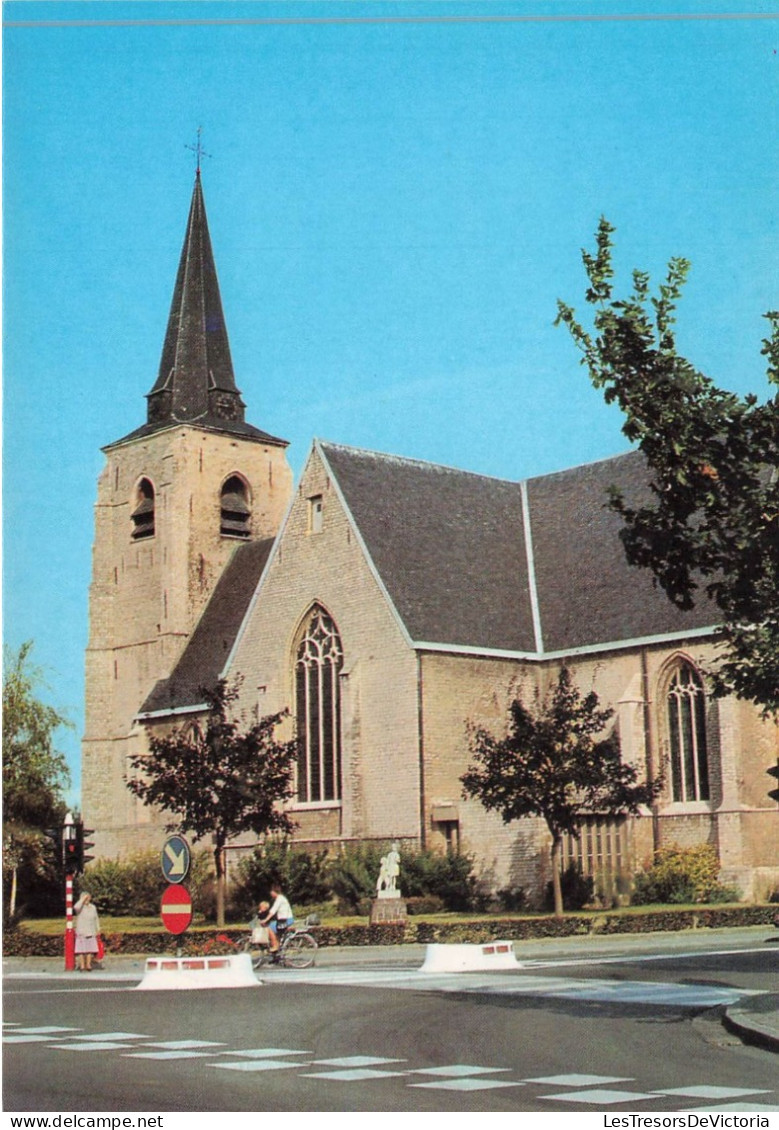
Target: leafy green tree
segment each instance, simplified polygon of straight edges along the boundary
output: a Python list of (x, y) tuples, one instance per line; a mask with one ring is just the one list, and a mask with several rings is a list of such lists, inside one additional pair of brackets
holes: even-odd
[(477, 798), (487, 810), (499, 812), (505, 824), (525, 816), (543, 817), (552, 836), (551, 865), (555, 916), (564, 914), (560, 875), (561, 849), (565, 833), (577, 837), (585, 814), (638, 814), (642, 805), (650, 804), (661, 788), (660, 780), (639, 785), (637, 770), (621, 761), (617, 736), (600, 737), (613, 715), (612, 709), (601, 708), (594, 690), (582, 697), (567, 668), (562, 668), (553, 690), (530, 711), (518, 698), (511, 703), (509, 733), (499, 740), (482, 728), (473, 729), (470, 745), (475, 760), (461, 779), (464, 797)]
[(288, 815), (278, 806), (292, 795), (292, 782), (298, 746), (296, 741), (278, 742), (274, 733), (288, 712), (266, 716), (244, 730), (241, 721), (232, 716), (231, 707), (238, 696), (238, 688), (221, 679), (213, 690), (203, 691), (209, 708), (204, 729), (197, 725), (174, 729), (168, 736), (149, 735), (149, 751), (130, 757), (131, 766), (141, 774), (126, 781), (128, 789), (145, 803), (178, 815), (179, 820), (168, 825), (169, 830), (193, 833), (194, 838), (212, 837), (217, 889), (217, 925), (224, 926), (225, 900), (225, 846), (231, 838), (250, 831), (259, 835), (273, 831), (287, 833), (295, 826)]
[[(571, 307), (559, 301), (557, 322), (567, 325), (595, 387), (603, 389), (606, 402), (617, 402), (625, 417), (623, 433), (643, 451), (650, 473), (651, 503), (633, 508), (616, 488), (611, 491), (610, 505), (625, 520), (621, 536), (629, 563), (649, 569), (670, 599), (679, 609), (692, 609), (702, 589), (720, 610), (724, 648), (711, 675), (715, 694), (734, 693), (759, 705), (766, 716), (779, 710), (779, 393), (762, 404), (753, 394), (743, 398), (719, 388), (678, 353), (674, 328), (677, 307), (690, 265), (682, 258), (673, 258), (657, 294), (651, 295), (649, 275), (634, 270), (632, 292), (625, 298), (615, 298), (613, 285), (612, 236), (615, 229), (601, 218), (595, 253), (582, 252), (589, 283), (585, 300), (594, 308), (590, 330), (581, 325)], [(779, 385), (779, 311), (766, 313), (772, 332), (762, 343), (770, 382)]]
[(19, 876), (23, 873), (50, 880), (56, 872), (57, 863), (43, 830), (48, 825), (62, 824), (65, 808), (61, 793), (70, 779), (65, 757), (55, 746), (55, 735), (59, 729), (73, 725), (57, 709), (41, 701), (39, 694), (44, 685), (41, 671), (29, 661), (34, 643), (27, 641), (16, 651), (6, 648), (4, 652), (3, 688), (3, 871), (9, 887), (9, 913), (13, 915), (16, 909)]

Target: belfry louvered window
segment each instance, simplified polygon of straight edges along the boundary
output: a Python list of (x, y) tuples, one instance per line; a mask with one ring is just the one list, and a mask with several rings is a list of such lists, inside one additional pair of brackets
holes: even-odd
[(155, 494), (153, 485), (148, 479), (143, 478), (138, 485), (136, 493), (136, 503), (131, 515), (133, 525), (132, 532), (132, 539), (138, 540), (155, 536)]
[(672, 676), (667, 695), (667, 708), (671, 767), (672, 799), (676, 801), (709, 800), (709, 780), (706, 729), (706, 701), (702, 679), (689, 663), (682, 663)]
[(244, 538), (249, 538), (251, 531), (251, 511), (247, 497), (248, 493), (246, 485), (240, 477), (232, 476), (223, 484), (220, 500), (220, 531), (222, 535)]
[(296, 715), (299, 744), (297, 783), (297, 796), (300, 803), (336, 801), (341, 799), (341, 735), (339, 674), (343, 663), (343, 651), (336, 626), (324, 610), (317, 605), (309, 615), (296, 657)]

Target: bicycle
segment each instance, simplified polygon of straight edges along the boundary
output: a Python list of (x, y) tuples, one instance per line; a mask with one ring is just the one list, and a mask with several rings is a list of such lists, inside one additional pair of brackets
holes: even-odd
[(255, 941), (255, 929), (254, 925), (241, 947), (242, 952), (249, 953), (252, 963), (252, 968), (256, 970), (273, 961), (282, 966), (295, 969), (303, 969), (311, 967), (314, 963), (318, 944), (308, 929), (319, 924), (319, 916), (314, 914), (307, 917), (301, 929), (294, 926), (283, 929), (279, 947), (275, 954), (270, 953), (268, 942)]

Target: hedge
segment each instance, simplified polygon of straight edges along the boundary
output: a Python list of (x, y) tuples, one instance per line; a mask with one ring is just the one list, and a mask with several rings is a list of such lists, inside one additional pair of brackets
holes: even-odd
[[(776, 903), (688, 909), (663, 909), (624, 913), (571, 914), (559, 919), (552, 916), (503, 917), (437, 922), (418, 917), (409, 918), (404, 925), (349, 924), (342, 926), (320, 926), (314, 931), (320, 946), (370, 946), (435, 943), (483, 943), (497, 939), (520, 940), (595, 935), (635, 934), (713, 928), (771, 925), (777, 912)], [(104, 934), (107, 954), (143, 954), (174, 953), (179, 945), (187, 952), (194, 953), (224, 937), (238, 943), (246, 937), (246, 929), (225, 928), (194, 931), (178, 939), (160, 930), (123, 934)], [(41, 935), (23, 926), (5, 931), (3, 942), (4, 956), (57, 956), (63, 953), (63, 937)]]

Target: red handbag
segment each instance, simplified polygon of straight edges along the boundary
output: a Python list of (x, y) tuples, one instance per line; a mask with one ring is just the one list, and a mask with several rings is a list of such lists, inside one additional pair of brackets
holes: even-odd
[(99, 934), (97, 937), (97, 952), (96, 956), (98, 961), (102, 961), (105, 955), (105, 947), (101, 936)]

